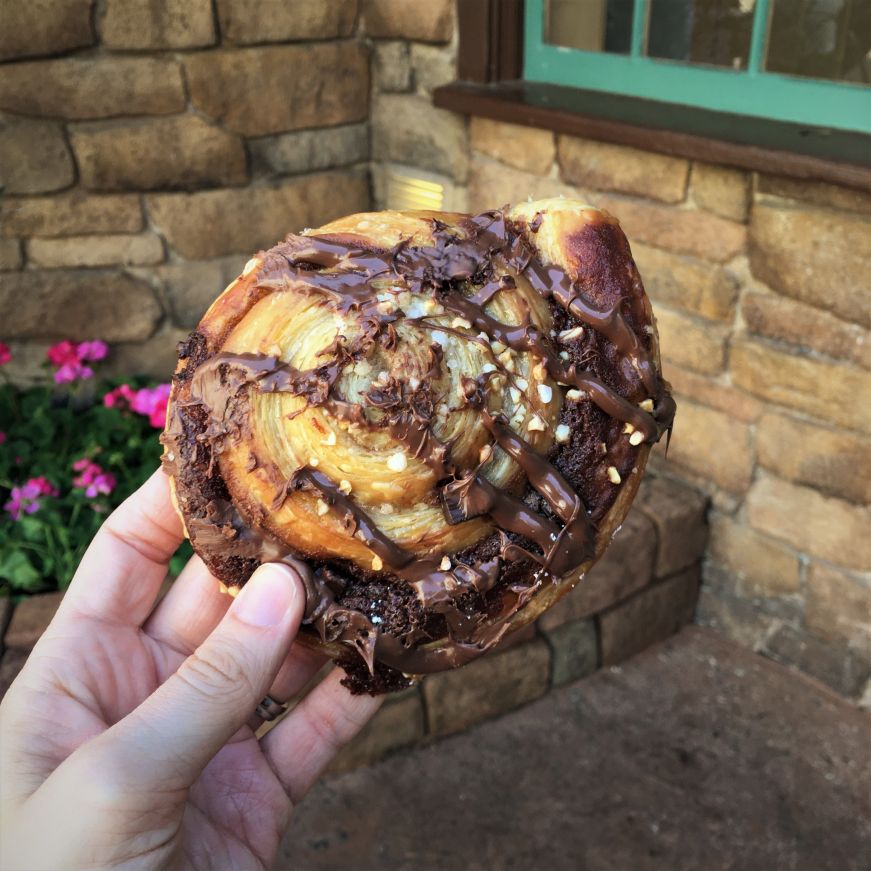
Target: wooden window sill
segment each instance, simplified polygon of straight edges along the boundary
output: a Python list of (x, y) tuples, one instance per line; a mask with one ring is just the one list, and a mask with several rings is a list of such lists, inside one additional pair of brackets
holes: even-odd
[(627, 145), (664, 154), (801, 179), (823, 181), (871, 192), (871, 138), (863, 134), (815, 128), (713, 112), (693, 108), (520, 80), (487, 84), (456, 82), (437, 89), (432, 97), (436, 106), (461, 113), (593, 139)]

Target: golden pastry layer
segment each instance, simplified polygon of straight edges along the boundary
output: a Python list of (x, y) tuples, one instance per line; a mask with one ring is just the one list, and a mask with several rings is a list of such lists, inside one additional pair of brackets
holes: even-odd
[(263, 559), (291, 558), (304, 561), (312, 641), (346, 662), (356, 688), (376, 691), (401, 682), (396, 673), (415, 674), (462, 664), (497, 643), (505, 633), (526, 623), (570, 588), (601, 553), (628, 509), (652, 443), (670, 426), (674, 407), (660, 373), (654, 321), (624, 236), (611, 216), (573, 201), (558, 198), (477, 215), (384, 212), (350, 216), (294, 237), (255, 257), (210, 308), (180, 353), (164, 441), (165, 460), (192, 545), (221, 581), (239, 586)]

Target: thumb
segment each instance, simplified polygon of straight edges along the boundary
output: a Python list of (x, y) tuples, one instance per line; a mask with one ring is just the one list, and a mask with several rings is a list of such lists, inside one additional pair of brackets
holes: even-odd
[(248, 720), (271, 685), (296, 636), (305, 606), (305, 592), (299, 575), (286, 565), (271, 563), (260, 566), (245, 585), (213, 632), (167, 681), (129, 715), (101, 736), (123, 775), (142, 789), (158, 782), (161, 788), (186, 787), (194, 782), (208, 762)]

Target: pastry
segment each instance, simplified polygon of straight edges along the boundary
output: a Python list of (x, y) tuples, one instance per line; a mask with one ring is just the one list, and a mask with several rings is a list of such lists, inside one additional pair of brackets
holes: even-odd
[(535, 618), (575, 585), (604, 550), (630, 508), (652, 444), (671, 428), (675, 406), (661, 374), (655, 321), (625, 237), (613, 216), (573, 200), (559, 197), (471, 215), (425, 212), (382, 212), (353, 215), (293, 236), (253, 258), (180, 347), (164, 435), (164, 466), (193, 548), (227, 589), (235, 592), (263, 560), (293, 559), (305, 577), (307, 604), (301, 642), (323, 650), (344, 665), (352, 691), (381, 692), (406, 686), (412, 677), (461, 665), (474, 659)]

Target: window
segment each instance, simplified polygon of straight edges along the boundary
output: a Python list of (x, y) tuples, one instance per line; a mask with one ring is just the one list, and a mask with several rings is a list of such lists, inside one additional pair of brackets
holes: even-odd
[(746, 116), (871, 134), (871, 0), (526, 0), (525, 9), (523, 79)]

